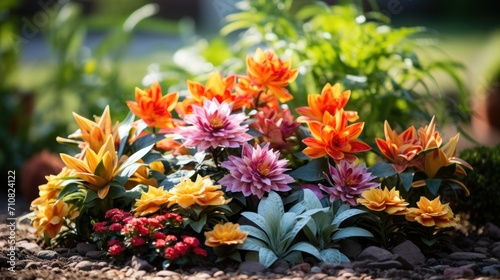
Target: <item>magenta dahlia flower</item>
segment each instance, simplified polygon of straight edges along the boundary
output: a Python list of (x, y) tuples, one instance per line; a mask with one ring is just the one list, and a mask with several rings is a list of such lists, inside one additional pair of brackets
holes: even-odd
[(185, 116), (184, 121), (192, 126), (178, 127), (176, 132), (183, 137), (183, 146), (196, 146), (198, 151), (204, 151), (210, 147), (215, 148), (221, 146), (234, 148), (239, 147), (254, 137), (246, 133), (248, 126), (240, 124), (247, 118), (244, 113), (235, 114), (231, 114), (233, 104), (224, 102), (220, 103), (214, 98), (212, 101), (208, 100), (204, 101), (203, 108), (192, 104), (193, 113)]
[(284, 172), (290, 169), (284, 168), (289, 161), (285, 159), (279, 160), (280, 153), (269, 149), (269, 143), (262, 147), (258, 145), (254, 147), (247, 143), (244, 143), (241, 157), (230, 156), (228, 160), (224, 162), (220, 165), (231, 172), (218, 181), (220, 184), (226, 186), (227, 191), (236, 192), (242, 192), (244, 196), (256, 195), (259, 199), (263, 197), (264, 193), (268, 193), (272, 190), (277, 191), (287, 191), (291, 189), (288, 184), (294, 182), (293, 178)]
[(320, 188), (330, 196), (330, 201), (339, 200), (353, 206), (357, 205), (356, 200), (364, 190), (377, 186), (379, 183), (371, 181), (377, 177), (371, 174), (364, 165), (360, 165), (346, 161), (348, 160), (341, 160), (336, 167), (329, 165), (329, 175), (324, 173), (325, 177), (329, 184), (334, 187), (330, 187), (320, 184)]

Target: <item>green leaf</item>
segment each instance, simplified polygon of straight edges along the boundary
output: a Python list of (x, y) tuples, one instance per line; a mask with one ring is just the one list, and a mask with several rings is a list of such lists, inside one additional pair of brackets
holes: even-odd
[(184, 220), (185, 224), (185, 226), (189, 225), (195, 232), (200, 233), (205, 225), (206, 225), (207, 217), (207, 215), (205, 214), (201, 214), (203, 215), (200, 215), (198, 220), (196, 220), (188, 219)]
[(239, 245), (238, 248), (242, 250), (257, 251), (261, 250), (259, 249), (268, 246), (268, 244), (258, 239), (252, 238), (251, 239), (250, 237), (246, 239), (244, 243)]
[(328, 248), (329, 249), (322, 250), (318, 253), (320, 253), (320, 258), (323, 262), (328, 263), (340, 264), (341, 263), (343, 258), (341, 253), (338, 249)]
[(278, 258), (275, 253), (271, 250), (263, 247), (259, 249), (259, 262), (268, 268), (269, 267), (277, 260), (278, 260)]
[(373, 234), (369, 231), (365, 229), (358, 227), (348, 227), (346, 228), (342, 228), (337, 231), (332, 237), (332, 240), (336, 241), (344, 238), (355, 237), (373, 237)]
[(269, 242), (269, 239), (265, 232), (262, 230), (249, 225), (241, 225), (240, 228), (240, 230), (244, 232), (248, 232), (248, 235), (261, 240), (265, 242)]
[(145, 155), (150, 151), (153, 146), (154, 145), (150, 145), (141, 149), (133, 154), (128, 158), (126, 160), (119, 168), (117, 171), (117, 173), (121, 173), (124, 169), (142, 159), (144, 155)]
[(60, 192), (57, 198), (57, 201), (61, 200), (69, 194), (80, 191), (79, 190), (79, 186), (77, 183), (73, 183), (65, 186)]
[(432, 178), (426, 178), (425, 180), (428, 190), (435, 196), (437, 196), (441, 185), (442, 179)]
[(96, 192), (92, 190), (88, 189), (87, 192), (84, 202), (84, 204), (87, 204), (99, 198)]
[(241, 215), (246, 218), (250, 221), (255, 224), (262, 229), (265, 229), (266, 227), (266, 223), (264, 217), (263, 217), (256, 213), (252, 212), (245, 212), (241, 213)]
[(304, 217), (297, 221), (292, 230), (286, 233), (286, 234), (283, 239), (284, 240), (286, 241), (284, 249), (291, 245), (296, 236), (300, 231), (308, 222), (310, 218), (311, 217)]
[(358, 209), (349, 209), (337, 214), (334, 219), (333, 218), (332, 224), (339, 225), (345, 220), (351, 217), (361, 214), (366, 213), (366, 211)]
[(399, 173), (398, 175), (401, 181), (404, 188), (407, 192), (411, 190), (414, 174), (412, 173)]
[(307, 253), (319, 259), (321, 258), (320, 255), (320, 253), (315, 247), (308, 243), (304, 242), (299, 242), (291, 246), (287, 251), (287, 253), (294, 251), (299, 251)]
[(165, 139), (165, 133), (157, 133), (155, 134), (148, 134), (137, 139), (131, 144), (131, 149), (135, 154), (135, 152), (143, 149), (149, 146), (151, 146), (161, 140)]
[(319, 181), (324, 180), (324, 176), (323, 172), (328, 170), (328, 163), (326, 158), (320, 158), (318, 159), (314, 159), (309, 162), (305, 165), (298, 168), (292, 171), (289, 175), (295, 179), (299, 179), (310, 182)]
[(379, 162), (374, 165), (368, 168), (368, 171), (372, 173), (372, 175), (376, 176), (377, 177), (388, 177), (397, 174), (397, 173), (392, 164), (384, 162)]

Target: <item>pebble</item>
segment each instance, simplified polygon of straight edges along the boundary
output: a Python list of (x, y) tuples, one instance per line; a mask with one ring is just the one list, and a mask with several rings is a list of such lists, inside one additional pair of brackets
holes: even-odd
[(390, 269), (394, 268), (399, 269), (403, 267), (401, 263), (399, 261), (393, 260), (389, 260), (385, 261), (373, 262), (368, 263), (366, 267), (369, 268), (381, 269), (383, 270)]
[(485, 254), (470, 252), (454, 252), (449, 255), (450, 259), (457, 260), (463, 260), (474, 261), (481, 260), (486, 258), (486, 256)]
[(394, 259), (394, 255), (389, 251), (385, 249), (374, 246), (370, 246), (366, 248), (358, 255), (359, 256), (355, 259), (359, 261), (365, 260), (376, 261), (383, 261), (390, 260)]
[(23, 241), (19, 241), (16, 243), (16, 247), (20, 249), (24, 249), (30, 252), (31, 253), (36, 254), (42, 249), (35, 243), (31, 243), (24, 240)]
[(322, 269), (320, 267), (316, 266), (312, 266), (310, 270), (311, 273), (318, 273), (322, 272)]
[(93, 244), (90, 244), (82, 242), (82, 243), (77, 244), (76, 250), (81, 256), (85, 256), (89, 251), (95, 251), (97, 250), (97, 246)]
[(240, 271), (246, 274), (253, 274), (259, 272), (264, 272), (266, 269), (266, 267), (260, 263), (255, 261), (245, 261), (241, 263), (240, 262), (239, 269)]
[(88, 251), (85, 255), (85, 257), (92, 259), (101, 259), (105, 257), (106, 256), (106, 252), (104, 251)]
[(37, 253), (37, 257), (41, 258), (39, 259), (43, 259), (50, 260), (56, 258), (58, 254), (55, 251), (51, 250), (42, 250)]
[(92, 262), (88, 261), (80, 261), (75, 267), (76, 269), (85, 271), (89, 271), (93, 269), (94, 264)]
[(140, 257), (133, 256), (131, 262), (132, 269), (133, 268), (137, 270), (151, 271), (154, 269), (153, 266), (146, 261), (139, 258)]
[(158, 272), (157, 271), (156, 276), (163, 277), (181, 276), (178, 272), (167, 270), (163, 270)]

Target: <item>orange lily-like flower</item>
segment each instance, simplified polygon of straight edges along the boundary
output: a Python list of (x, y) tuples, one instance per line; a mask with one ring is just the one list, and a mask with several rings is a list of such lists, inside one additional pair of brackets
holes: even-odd
[(239, 224), (235, 224), (228, 222), (224, 224), (219, 224), (215, 225), (212, 231), (205, 232), (204, 234), (206, 238), (205, 245), (211, 247), (215, 247), (227, 245), (235, 245), (244, 243), (248, 235), (248, 232), (242, 232), (239, 227)]
[(224, 199), (224, 193), (221, 189), (221, 185), (214, 185), (209, 176), (202, 177), (198, 174), (196, 181), (192, 181), (188, 178), (181, 180), (181, 182), (175, 186), (169, 191), (171, 195), (169, 199), (169, 207), (176, 203), (183, 208), (187, 208), (193, 205), (206, 206), (220, 206), (229, 203), (231, 199)]
[(84, 142), (71, 140), (59, 137), (57, 137), (57, 142), (64, 143), (66, 142), (79, 144), (79, 147), (84, 150), (87, 146), (94, 151), (98, 151), (105, 142), (109, 135), (112, 135), (115, 143), (119, 143), (120, 141), (118, 131), (118, 121), (113, 127), (110, 114), (109, 106), (106, 106), (101, 117), (95, 117), (95, 121), (92, 121), (73, 112), (73, 115), (79, 128), (78, 131), (70, 135), (69, 138), (80, 138)]
[(135, 88), (135, 97), (136, 101), (126, 101), (127, 105), (133, 114), (142, 119), (148, 126), (156, 128), (175, 128), (175, 123), (170, 112), (175, 108), (179, 95), (177, 92), (168, 93), (164, 97), (162, 94), (161, 88), (159, 83), (155, 81), (149, 89), (143, 89)]
[(449, 204), (442, 204), (439, 196), (431, 201), (425, 197), (422, 196), (417, 203), (418, 208), (410, 208), (410, 213), (406, 215), (406, 219), (411, 222), (416, 221), (421, 224), (427, 227), (432, 227), (434, 226), (442, 228), (450, 227), (456, 225), (456, 221), (454, 219), (454, 214), (450, 208)]
[(63, 188), (64, 178), (70, 175), (70, 171), (68, 168), (64, 167), (58, 175), (52, 175), (46, 176), (47, 183), (39, 186), (39, 197), (31, 202), (31, 209), (36, 209), (40, 205), (45, 205), (54, 202), (57, 198), (60, 192)]
[(147, 192), (142, 192), (140, 199), (136, 199), (134, 212), (136, 216), (144, 216), (149, 215), (155, 213), (160, 210), (162, 206), (166, 206), (171, 195), (168, 191), (161, 188), (157, 188), (150, 185)]
[(442, 143), (442, 139), (440, 135), (439, 136), (439, 132), (435, 131), (435, 117), (433, 116), (429, 124), (429, 125), (426, 126), (418, 129), (418, 133), (420, 137), (421, 141), (422, 148), (424, 151), (429, 149), (438, 148), (440, 147)]
[[(296, 108), (296, 110), (301, 116), (296, 120), (299, 122), (305, 122), (316, 121), (321, 122), (325, 111), (333, 115), (334, 115), (336, 111), (344, 108), (349, 100), (350, 94), (350, 89), (343, 92), (340, 91), (340, 86), (338, 83), (332, 86), (328, 82), (323, 88), (321, 94), (308, 94), (308, 108), (307, 106)], [(359, 119), (358, 113), (355, 111), (348, 111), (344, 110), (345, 113), (349, 122), (353, 122)]]
[(83, 159), (79, 159), (65, 154), (61, 154), (61, 158), (68, 168), (73, 169), (72, 175), (76, 176), (84, 181), (86, 187), (97, 192), (98, 196), (102, 199), (106, 197), (110, 187), (110, 183), (118, 173), (119, 164), (112, 137), (108, 136), (107, 140), (97, 153), (89, 149), (85, 154)]
[[(156, 179), (149, 176), (149, 170), (148, 166), (144, 165), (140, 165), (137, 169), (135, 173), (131, 176), (125, 184), (124, 187), (126, 190), (130, 190), (134, 188), (136, 186), (140, 184), (149, 186), (158, 187), (158, 183)], [(143, 163), (143, 161), (139, 159), (138, 163)], [(161, 164), (161, 162), (158, 163)]]
[(387, 188), (382, 189), (378, 188), (371, 188), (366, 190), (361, 194), (361, 198), (358, 198), (357, 201), (359, 204), (363, 205), (369, 209), (375, 211), (383, 211), (391, 215), (405, 215), (409, 213), (409, 210), (407, 209), (408, 203), (404, 199), (400, 197), (399, 191), (394, 188), (390, 190)]
[(338, 162), (342, 159), (348, 160), (350, 162), (356, 161), (357, 157), (353, 153), (368, 151), (372, 148), (367, 144), (357, 139), (363, 130), (364, 122), (355, 123), (348, 126), (348, 122), (347, 118), (342, 109), (336, 111), (335, 115), (331, 115), (329, 112), (325, 112), (323, 119), (323, 123), (315, 122), (311, 122), (307, 123), (311, 132), (312, 136), (301, 140), (308, 146), (303, 151), (304, 154), (311, 158), (317, 158), (322, 157), (328, 154), (333, 159)]
[(400, 134), (391, 128), (386, 119), (384, 126), (385, 140), (378, 138), (375, 139), (377, 145), (382, 154), (393, 163), (395, 170), (399, 173), (405, 170), (415, 157), (422, 149), (420, 142), (417, 136), (415, 128), (412, 126), (407, 129)]
[(298, 76), (298, 69), (290, 69), (290, 60), (284, 61), (277, 57), (275, 57), (275, 53), (271, 50), (262, 51), (259, 47), (253, 57), (247, 56), (246, 62), (247, 68), (247, 73), (248, 77), (251, 81), (251, 83), (263, 91), (266, 88), (278, 98), (280, 102), (285, 102), (290, 100), (294, 97), (284, 88)]
[(188, 114), (192, 113), (191, 105), (203, 106), (204, 99), (212, 100), (215, 99), (221, 103), (225, 101), (229, 103), (233, 103), (233, 110), (238, 110), (245, 107), (250, 107), (252, 102), (252, 97), (247, 94), (242, 94), (238, 92), (234, 91), (236, 78), (235, 74), (224, 78), (219, 72), (214, 72), (209, 77), (205, 86), (197, 82), (188, 80), (187, 85), (188, 85), (188, 89), (191, 95), (178, 104), (175, 108), (179, 116), (183, 117)]

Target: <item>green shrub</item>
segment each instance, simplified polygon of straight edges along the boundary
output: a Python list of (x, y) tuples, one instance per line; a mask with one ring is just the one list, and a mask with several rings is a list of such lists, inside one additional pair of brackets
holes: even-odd
[(478, 228), (488, 222), (500, 225), (500, 217), (498, 214), (500, 207), (499, 203), (500, 199), (500, 174), (498, 170), (500, 163), (500, 143), (494, 147), (477, 147), (466, 149), (461, 152), (459, 157), (469, 163), (474, 169), (468, 173), (465, 182), (470, 191), (470, 195), (458, 206), (459, 212), (470, 214), (470, 223)]

